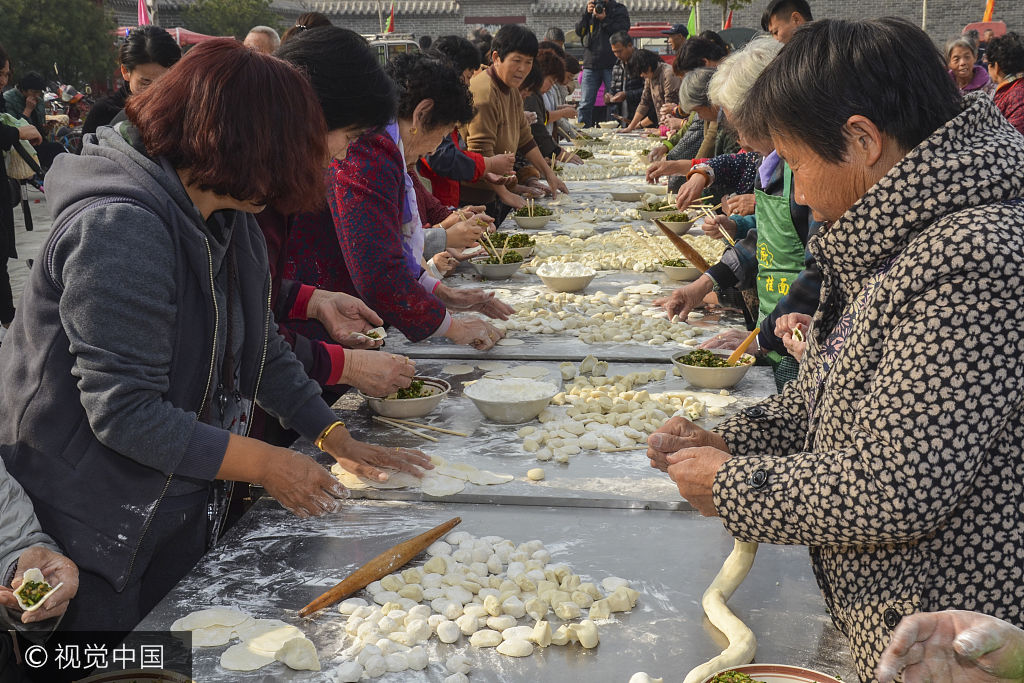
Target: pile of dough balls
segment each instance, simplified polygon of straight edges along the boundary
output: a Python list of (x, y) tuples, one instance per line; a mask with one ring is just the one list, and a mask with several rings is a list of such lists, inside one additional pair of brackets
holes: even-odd
[(174, 622), (170, 627), (171, 631), (190, 631), (192, 635), (192, 647), (222, 646), (234, 639), (242, 641), (227, 648), (221, 655), (220, 664), (222, 668), (237, 671), (252, 671), (277, 661), (282, 662), (292, 669), (320, 671), (321, 666), (314, 644), (296, 627), (277, 619), (254, 619), (249, 615), (234, 608), (212, 607), (193, 612)]
[[(569, 462), (570, 457), (584, 451), (611, 452), (639, 448), (646, 444), (647, 436), (657, 430), (672, 416), (679, 415), (695, 421), (706, 415), (718, 417), (725, 414), (724, 407), (708, 405), (690, 391), (651, 393), (647, 390), (633, 390), (636, 386), (665, 379), (668, 371), (660, 369), (606, 377), (607, 363), (588, 355), (578, 367), (570, 362), (561, 363), (559, 367), (566, 385), (552, 400), (552, 404), (538, 415), (539, 426), (528, 425), (519, 429), (516, 434), (523, 439), (522, 449), (542, 461)], [(729, 395), (728, 390), (721, 390), (721, 395)]]
[[(526, 272), (536, 272), (541, 265), (552, 263), (579, 263), (597, 270), (618, 270), (636, 272), (656, 272), (661, 270), (661, 262), (666, 254), (674, 257), (677, 253), (674, 246), (662, 235), (650, 235), (642, 239), (631, 226), (623, 226), (620, 230), (597, 235), (584, 239), (564, 235), (554, 236), (538, 235), (534, 260), (522, 268)], [(722, 241), (702, 235), (684, 237), (711, 265), (718, 263), (726, 247)]]
[[(342, 683), (377, 677), (389, 671), (426, 668), (429, 660), (423, 645), (435, 636), (442, 643), (468, 642), (471, 648), (495, 648), (500, 655), (526, 658), (538, 647), (576, 643), (585, 648), (597, 647), (600, 638), (595, 620), (609, 618), (613, 613), (630, 611), (636, 604), (639, 593), (624, 579), (612, 576), (601, 581), (601, 588), (573, 573), (566, 564), (551, 564), (551, 556), (539, 539), (517, 544), (498, 536), (475, 537), (465, 531), (456, 531), (427, 548), (428, 560), (424, 565), (394, 573), (368, 585), (365, 590), (373, 602), (357, 597), (343, 601), (337, 610), (348, 617), (344, 629), (354, 642), (342, 653), (347, 659), (335, 672), (335, 681)], [(460, 653), (446, 659), (447, 683), (464, 681), (472, 666), (470, 659)], [(553, 630), (548, 618), (551, 611), (562, 623)]]
[(600, 291), (590, 296), (567, 293), (550, 293), (538, 295), (534, 300), (515, 305), (516, 313), (503, 325), (507, 331), (522, 331), (532, 334), (563, 334), (570, 330), (583, 342), (589, 344), (607, 342), (637, 342), (658, 346), (674, 343), (687, 347), (696, 347), (702, 342), (698, 337), (713, 330), (702, 327), (695, 327), (683, 322), (669, 320), (665, 312), (644, 303), (645, 294), (635, 290), (645, 287), (651, 288), (654, 294), (660, 293), (660, 287), (653, 285), (642, 285), (612, 296)]

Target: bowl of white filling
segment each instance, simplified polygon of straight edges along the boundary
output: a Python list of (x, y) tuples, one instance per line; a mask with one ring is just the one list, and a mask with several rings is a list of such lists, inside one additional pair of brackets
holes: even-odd
[(490, 379), (485, 378), (465, 387), (463, 394), (471, 400), (480, 412), (488, 419), (501, 424), (516, 424), (530, 421), (536, 418), (558, 392), (559, 388), (553, 383), (524, 378)]
[(360, 391), (359, 395), (366, 399), (369, 406), (373, 412), (384, 417), (401, 418), (423, 417), (432, 412), (443, 400), (451, 390), (450, 383), (440, 379), (422, 376), (413, 377), (412, 385), (408, 388), (382, 398), (368, 396)]
[(589, 285), (598, 272), (591, 267), (578, 263), (548, 263), (543, 264), (537, 268), (536, 273), (548, 288), (555, 292), (573, 292), (583, 290)]

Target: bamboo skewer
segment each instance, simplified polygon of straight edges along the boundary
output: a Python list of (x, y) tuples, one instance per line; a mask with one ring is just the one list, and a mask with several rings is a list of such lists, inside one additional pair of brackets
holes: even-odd
[(467, 433), (442, 428), (427, 424), (396, 418), (385, 418), (390, 422), (399, 423), (414, 427), (418, 427), (442, 433), (463, 437), (469, 437)]
[(300, 610), (299, 615), (304, 617), (334, 604), (371, 583), (395, 571), (406, 564), (422, 551), (461, 522), (461, 517), (456, 517), (424, 533), (396, 545), (385, 551), (356, 570), (346, 578), (315, 599)]
[(386, 418), (378, 416), (373, 416), (373, 420), (380, 422), (427, 440), (435, 442), (440, 442), (437, 438), (432, 436), (415, 430), (398, 423), (393, 422)]

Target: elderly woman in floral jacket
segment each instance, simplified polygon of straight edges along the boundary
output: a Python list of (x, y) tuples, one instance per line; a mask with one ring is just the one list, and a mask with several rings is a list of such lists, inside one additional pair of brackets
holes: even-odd
[[(809, 245), (823, 272), (822, 300), (813, 320), (799, 377), (781, 394), (744, 410), (709, 433), (677, 417), (649, 439), (651, 465), (666, 469), (686, 498), (705, 515), (721, 515), (726, 528), (740, 540), (809, 546), (815, 572), (834, 622), (847, 635), (861, 676), (868, 681), (892, 631), (907, 614), (953, 608), (981, 611), (1020, 626), (1024, 621), (1024, 431), (1024, 335), (1024, 180), (1024, 141), (986, 97), (963, 102), (928, 36), (903, 19), (854, 22), (826, 20), (804, 26), (756, 82), (739, 114), (741, 128), (770, 132), (780, 154), (793, 169), (797, 198), (827, 223)], [(872, 65), (888, 63), (886, 81)]]

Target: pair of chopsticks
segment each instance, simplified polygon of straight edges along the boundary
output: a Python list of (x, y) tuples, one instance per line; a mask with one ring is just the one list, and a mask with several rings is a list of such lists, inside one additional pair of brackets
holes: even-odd
[(387, 418), (379, 416), (373, 416), (373, 420), (392, 426), (409, 433), (434, 442), (438, 442), (437, 438), (409, 427), (416, 427), (456, 436), (467, 437), (466, 433), (442, 428), (430, 425), (394, 418)]
[(483, 235), (492, 252), (492, 255), (498, 258), (499, 264), (503, 264), (505, 255), (508, 247), (509, 241), (508, 237), (506, 235), (500, 255), (486, 232)]
[[(714, 206), (709, 207), (703, 204), (697, 203), (711, 197), (703, 197), (688, 206), (687, 208), (694, 208), (700, 211), (705, 216), (705, 220), (715, 220), (715, 216), (714, 211), (723, 205), (720, 203)], [(721, 225), (717, 225), (718, 230), (721, 235), (730, 246), (735, 246), (735, 241)]]

